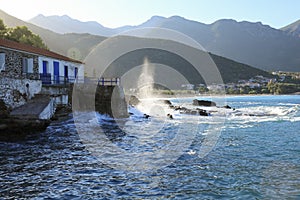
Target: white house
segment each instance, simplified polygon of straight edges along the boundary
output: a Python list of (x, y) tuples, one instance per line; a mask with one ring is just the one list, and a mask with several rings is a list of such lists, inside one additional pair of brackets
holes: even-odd
[(0, 39), (0, 99), (3, 100), (8, 107), (14, 108), (22, 105), (37, 94), (43, 93), (48, 88), (52, 89), (59, 88), (55, 91), (50, 93), (55, 99), (56, 104), (64, 104), (68, 103), (68, 94), (60, 92), (61, 87), (63, 87), (65, 92), (68, 83), (79, 82), (84, 82), (84, 64), (80, 61), (72, 59), (48, 50), (38, 48), (8, 40)]
[(8, 40), (0, 39), (0, 77), (6, 77), (22, 79), (27, 78), (35, 80), (41, 80), (43, 84), (61, 84), (73, 82), (77, 81), (82, 83), (84, 80), (84, 64), (80, 61), (72, 59), (67, 57), (48, 50), (38, 48)]

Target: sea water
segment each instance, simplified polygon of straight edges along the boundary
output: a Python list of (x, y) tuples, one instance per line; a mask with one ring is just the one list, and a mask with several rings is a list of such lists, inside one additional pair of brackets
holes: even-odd
[[(226, 104), (233, 108), (227, 109), (221, 107), (207, 108), (212, 116), (200, 116), (184, 115), (174, 111), (161, 104), (152, 106), (145, 102), (145, 106), (131, 108), (132, 116), (127, 119), (113, 120), (109, 117), (97, 114), (78, 113), (80, 120), (76, 121), (71, 117), (65, 120), (52, 122), (50, 126), (42, 133), (29, 134), (26, 138), (0, 142), (0, 198), (7, 199), (46, 199), (161, 199), (171, 198), (180, 199), (300, 199), (300, 96), (231, 96), (225, 98)], [(192, 102), (193, 98), (174, 98), (170, 101), (175, 105), (186, 107), (193, 109)], [(197, 98), (219, 101), (220, 97), (204, 98)], [(165, 114), (172, 114), (174, 118), (168, 119)], [(146, 111), (150, 118), (143, 118)]]

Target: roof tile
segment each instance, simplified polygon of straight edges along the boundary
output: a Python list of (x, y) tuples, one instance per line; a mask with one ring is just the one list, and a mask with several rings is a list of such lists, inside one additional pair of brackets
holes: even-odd
[(83, 64), (83, 62), (67, 57), (54, 52), (48, 50), (35, 47), (25, 44), (19, 43), (17, 42), (4, 39), (0, 39), (0, 48), (1, 46), (4, 47), (14, 49), (21, 51), (25, 51), (26, 52), (35, 54), (49, 57), (61, 60), (78, 63)]

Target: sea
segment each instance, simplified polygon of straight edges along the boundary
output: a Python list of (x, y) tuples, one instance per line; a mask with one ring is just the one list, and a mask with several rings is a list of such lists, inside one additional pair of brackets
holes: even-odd
[[(194, 110), (205, 109), (209, 112), (210, 116), (203, 116), (184, 114), (177, 110), (171, 109), (159, 99), (146, 99), (138, 106), (129, 108), (131, 116), (125, 119), (115, 119), (93, 112), (83, 112), (75, 111), (68, 117), (53, 121), (45, 131), (29, 134), (25, 137), (0, 141), (0, 199), (163, 199), (300, 199), (300, 95), (271, 95), (267, 96), (238, 96), (173, 98), (169, 99), (175, 107), (183, 107)], [(201, 107), (192, 105), (194, 98), (215, 101), (218, 107)], [(224, 108), (225, 104), (232, 108)], [(146, 113), (151, 117), (144, 117)]]

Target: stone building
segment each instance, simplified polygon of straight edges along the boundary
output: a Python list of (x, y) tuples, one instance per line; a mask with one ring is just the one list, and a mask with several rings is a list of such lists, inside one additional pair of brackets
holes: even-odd
[(8, 40), (0, 39), (0, 99), (2, 99), (8, 107), (14, 108), (24, 104), (29, 99), (41, 92), (43, 87), (46, 86), (63, 85), (67, 83), (71, 83), (76, 81), (80, 82), (84, 82), (84, 64), (80, 61), (72, 59), (48, 50), (38, 48)]

